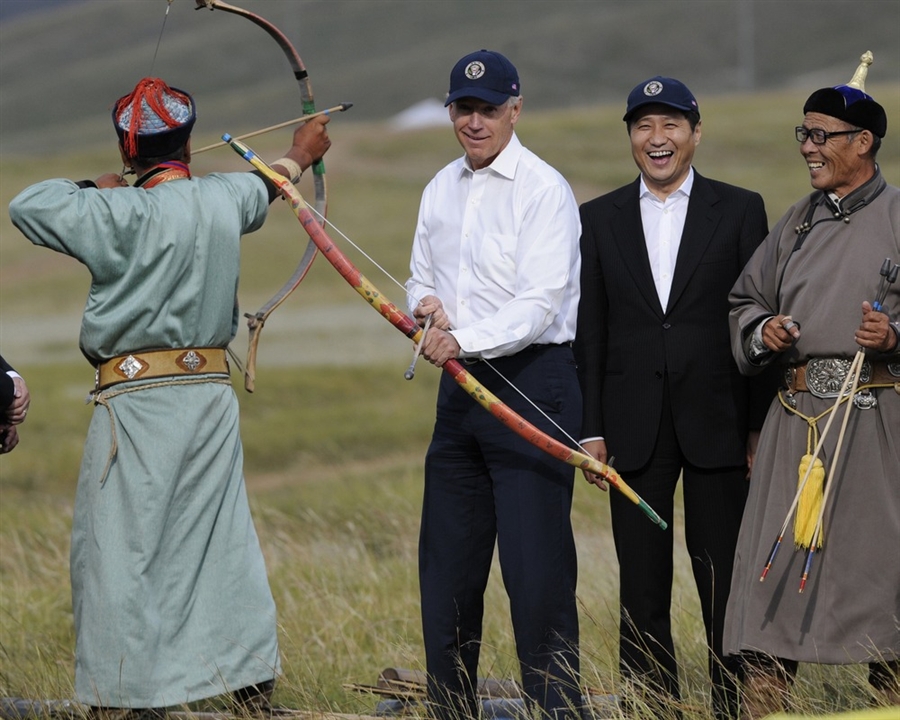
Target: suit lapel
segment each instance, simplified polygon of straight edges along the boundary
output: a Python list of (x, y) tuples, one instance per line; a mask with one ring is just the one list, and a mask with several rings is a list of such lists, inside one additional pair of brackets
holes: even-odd
[(720, 212), (714, 207), (718, 201), (718, 197), (707, 180), (695, 172), (695, 176), (675, 266), (668, 304), (669, 312), (673, 308), (689, 283), (713, 236), (720, 219)]
[(614, 201), (617, 210), (610, 222), (613, 239), (634, 281), (634, 285), (649, 305), (661, 318), (663, 313), (651, 271), (642, 224), (639, 198), (640, 184), (639, 179), (622, 189)]

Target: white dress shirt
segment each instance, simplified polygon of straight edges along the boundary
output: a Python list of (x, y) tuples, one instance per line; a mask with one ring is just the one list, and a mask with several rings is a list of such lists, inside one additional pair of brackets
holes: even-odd
[(410, 263), (411, 276), (406, 284), (410, 310), (427, 294), (441, 299), (463, 357), (494, 358), (513, 354), (532, 344), (560, 344), (574, 340), (580, 288), (580, 222), (576, 200), (563, 176), (523, 146), (514, 134), (506, 147), (489, 166), (474, 172), (464, 156), (442, 169), (425, 188), (421, 201)]
[(643, 228), (652, 274), (662, 308), (666, 311), (676, 261), (686, 217), (694, 176), (693, 167), (680, 187), (669, 195), (664, 202), (655, 196), (646, 185), (642, 174), (640, 182), (640, 205)]

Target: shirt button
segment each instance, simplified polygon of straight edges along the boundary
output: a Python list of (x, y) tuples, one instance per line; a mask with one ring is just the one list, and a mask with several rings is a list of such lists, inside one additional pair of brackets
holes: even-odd
[(663, 329), (669, 330), (671, 326), (670, 323), (665, 323), (662, 325)]

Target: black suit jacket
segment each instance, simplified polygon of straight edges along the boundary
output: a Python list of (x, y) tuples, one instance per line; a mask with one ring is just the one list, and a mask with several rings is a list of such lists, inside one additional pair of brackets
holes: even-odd
[(728, 293), (744, 266), (767, 233), (767, 219), (761, 195), (703, 177), (696, 172), (675, 267), (667, 312), (662, 310), (654, 284), (641, 222), (638, 180), (581, 206), (582, 290), (575, 347), (584, 397), (583, 437), (604, 436), (617, 470), (634, 471), (646, 465), (654, 448), (661, 412), (664, 382), (667, 376), (677, 438), (688, 463), (705, 468), (739, 466), (745, 462), (748, 426), (760, 428), (771, 394), (766, 377), (753, 381), (760, 386), (755, 394), (750, 381), (739, 374), (731, 353), (728, 322)]
[(5, 418), (5, 412), (12, 403), (15, 397), (15, 390), (14, 383), (11, 377), (6, 372), (14, 369), (0, 356), (0, 413), (4, 413), (3, 417)]

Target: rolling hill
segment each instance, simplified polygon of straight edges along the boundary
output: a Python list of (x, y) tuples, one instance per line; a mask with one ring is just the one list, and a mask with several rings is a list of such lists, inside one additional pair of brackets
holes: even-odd
[[(791, 87), (806, 89), (848, 81), (863, 50), (873, 50), (876, 61), (869, 75), (872, 82), (900, 85), (900, 0), (475, 0), (238, 0), (238, 4), (271, 20), (295, 43), (309, 70), (319, 104), (326, 107), (347, 100), (355, 104), (348, 121), (384, 120), (426, 98), (442, 98), (451, 65), (463, 54), (483, 46), (505, 52), (518, 67), (528, 108), (548, 109), (620, 102), (637, 82), (657, 74), (677, 76), (691, 86), (701, 101), (706, 96)], [(210, 118), (220, 127), (260, 127), (301, 114), (288, 64), (275, 44), (259, 27), (221, 11), (195, 10), (195, 0), (175, 0), (169, 7), (161, 0), (0, 0), (0, 156), (40, 154), (109, 139), (107, 108), (143, 75), (154, 74), (197, 95), (200, 112), (199, 131)]]

